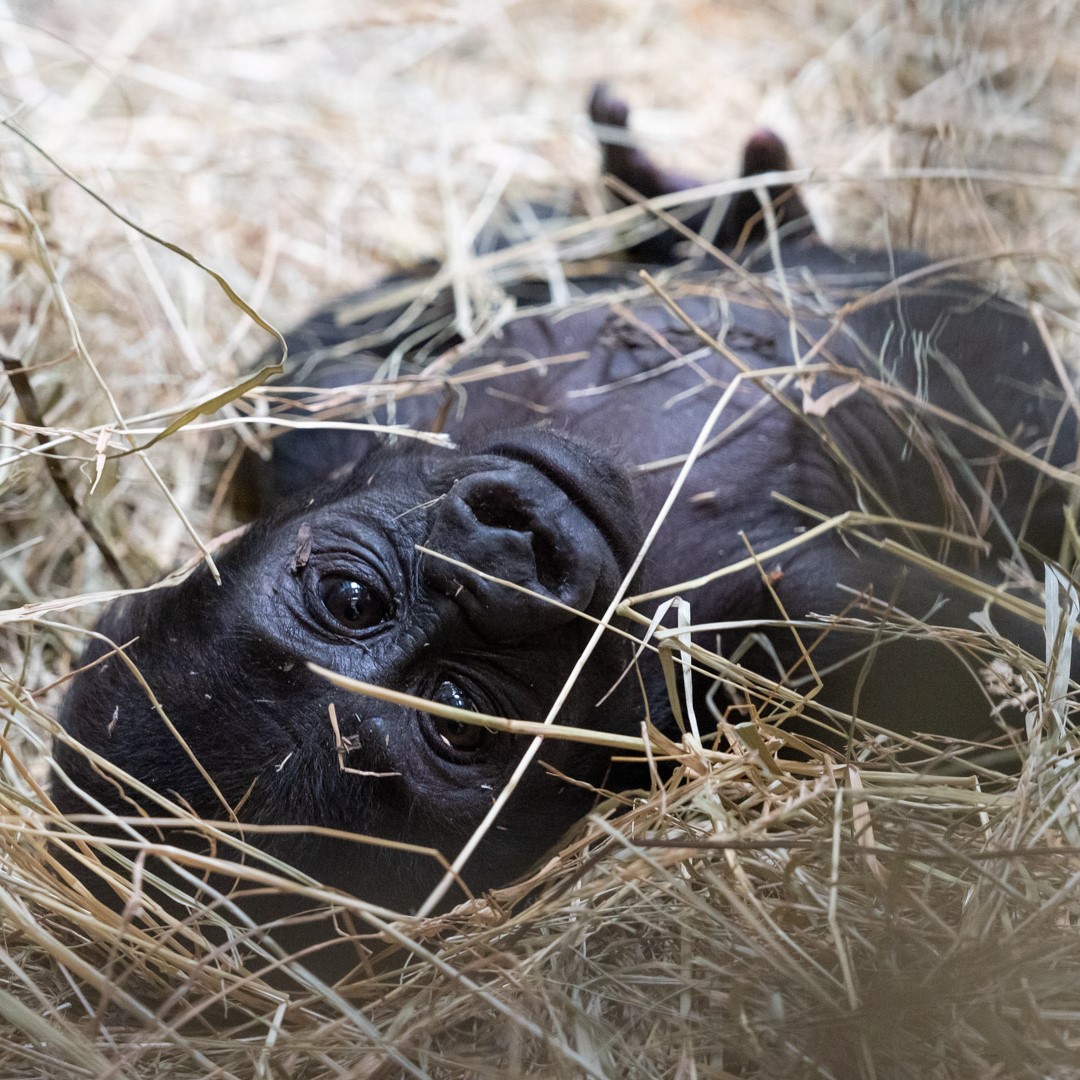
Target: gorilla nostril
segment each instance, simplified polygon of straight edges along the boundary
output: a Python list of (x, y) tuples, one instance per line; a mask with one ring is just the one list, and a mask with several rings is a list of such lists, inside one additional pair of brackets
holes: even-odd
[(557, 550), (545, 535), (534, 531), (531, 537), (538, 584), (550, 593), (557, 594), (567, 579), (566, 567), (563, 561), (558, 558)]
[(488, 528), (508, 530), (528, 537), (532, 549), (537, 584), (549, 592), (556, 594), (566, 578), (566, 568), (543, 522), (539, 519), (535, 508), (527, 504), (522, 494), (515, 486), (495, 483), (479, 486), (468, 494), (466, 501), (477, 523)]
[(507, 488), (501, 485), (489, 485), (477, 488), (467, 494), (466, 501), (478, 523), (487, 527), (503, 529), (524, 533), (532, 531), (533, 526), (533, 517), (523, 504), (519, 493), (512, 488)]

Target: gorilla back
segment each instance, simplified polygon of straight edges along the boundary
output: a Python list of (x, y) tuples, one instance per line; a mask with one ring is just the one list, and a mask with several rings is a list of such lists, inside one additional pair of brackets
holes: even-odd
[[(101, 634), (126, 647), (126, 660), (93, 643), (60, 717), (74, 738), (155, 790), (177, 798), (202, 817), (341, 830), (458, 853), (514, 770), (528, 740), (340, 691), (310, 671), (309, 662), (434, 701), (527, 720), (544, 719), (625, 577), (700, 432), (723, 401), (700, 454), (655, 536), (643, 572), (628, 584), (645, 612), (674, 590), (688, 599), (700, 639), (743, 665), (738, 687), (702, 688), (697, 711), (733, 709), (737, 718), (775, 717), (778, 685), (811, 690), (799, 724), (837, 736), (851, 714), (898, 730), (976, 736), (990, 730), (993, 703), (980, 678), (981, 650), (971, 615), (984, 601), (931, 571), (943, 559), (975, 579), (998, 580), (998, 560), (1058, 556), (1077, 451), (1077, 426), (1038, 331), (1022, 309), (913, 255), (833, 251), (820, 242), (796, 193), (770, 188), (771, 238), (755, 201), (733, 200), (705, 258), (680, 264), (676, 232), (659, 232), (645, 249), (661, 284), (657, 292), (640, 282), (637, 264), (612, 264), (609, 274), (570, 280), (576, 300), (555, 310), (542, 283), (515, 284), (517, 312), (485, 341), (459, 341), (449, 293), (436, 293), (417, 324), (405, 326), (408, 301), (363, 318), (349, 312), (379, 306), (371, 293), (337, 302), (295, 331), (290, 413), (304, 411), (304, 395), (340, 391), (346, 419), (446, 433), (453, 446), (315, 424), (279, 437), (258, 481), (265, 511), (220, 558), (221, 587), (201, 568), (176, 587), (132, 595), (104, 615)], [(597, 747), (551, 740), (463, 873), (473, 891), (507, 882), (530, 868), (592, 804), (593, 786), (611, 779), (608, 754)], [(428, 856), (293, 832), (250, 841), (328, 884), (401, 910), (419, 905), (442, 871)], [(642, 682), (629, 676), (634, 642), (612, 631), (603, 637), (558, 715), (559, 723), (638, 735), (645, 714), (676, 735), (656, 661), (641, 660)], [(53, 796), (66, 813), (97, 805), (124, 814), (147, 800), (61, 744)], [(651, 197), (681, 184), (639, 154), (607, 153), (605, 164)], [(759, 132), (747, 149), (747, 173), (783, 168), (787, 153), (773, 134)], [(996, 628), (1040, 656), (1041, 628), (1010, 610), (993, 609)], [(593, 98), (594, 120), (624, 126), (627, 111), (602, 91)], [(864, 515), (857, 530), (836, 527), (808, 529), (848, 514)], [(348, 754), (343, 769), (329, 716), (333, 705)], [(173, 726), (167, 726), (130, 667), (136, 666)], [(407, 274), (385, 285), (384, 296), (419, 282)], [(434, 377), (418, 357), (439, 354)], [(710, 215), (693, 207), (698, 230)], [(924, 624), (944, 628), (945, 645)]]

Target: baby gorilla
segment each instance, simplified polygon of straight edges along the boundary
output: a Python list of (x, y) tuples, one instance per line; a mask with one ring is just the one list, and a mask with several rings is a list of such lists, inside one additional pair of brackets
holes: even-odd
[[(307, 667), (308, 662), (448, 705), (529, 720), (543, 720), (594, 629), (588, 619), (602, 617), (636, 554), (642, 536), (630, 483), (605, 457), (555, 433), (524, 431), (483, 440), (465, 450), (383, 446), (341, 480), (327, 482), (251, 527), (219, 560), (222, 586), (216, 587), (204, 565), (174, 589), (131, 596), (107, 613), (99, 629), (114, 642), (130, 641), (125, 658), (109, 656), (77, 678), (64, 708), (64, 723), (79, 739), (158, 791), (177, 797), (204, 818), (225, 820), (235, 812), (246, 825), (315, 825), (419, 844), (453, 855), (470, 836), (517, 764), (527, 741), (337, 690)], [(491, 831), (472, 864), (468, 881), (481, 890), (521, 875), (589, 807), (587, 785), (604, 780), (605, 758), (581, 744), (550, 740), (507, 807), (506, 828)], [(260, 846), (320, 879), (392, 908), (419, 903), (442, 873), (434, 858), (315, 837), (270, 836)], [(631, 658), (628, 643), (613, 634), (603, 640), (560, 712), (560, 723), (600, 729), (625, 726), (635, 711), (628, 679), (598, 708)], [(60, 744), (56, 757), (67, 778), (121, 813), (134, 813), (136, 801), (108, 782), (84, 756)], [(128, 670), (137, 666), (173, 723), (182, 743), (170, 732)], [(53, 796), (66, 811), (86, 810), (79, 794), (57, 779)], [(329, 710), (333, 705), (347, 754), (347, 771), (339, 767)], [(519, 590), (470, 574), (450, 560), (476, 565)], [(85, 657), (91, 663), (109, 650), (97, 641)], [(441, 553), (446, 559), (420, 555), (418, 546)]]
[[(555, 312), (542, 282), (509, 285), (519, 309), (494, 338), (459, 350), (449, 290), (435, 294), (418, 323), (406, 319), (409, 301), (370, 316), (372, 293), (344, 299), (314, 316), (291, 336), (295, 365), (288, 379), (321, 390), (371, 382), (391, 356), (403, 360), (399, 377), (348, 397), (348, 418), (446, 431), (457, 450), (318, 425), (281, 436), (258, 482), (267, 511), (221, 556), (221, 587), (201, 568), (179, 586), (131, 596), (105, 615), (100, 628), (126, 655), (95, 642), (62, 710), (61, 723), (83, 745), (205, 818), (341, 830), (458, 853), (512, 773), (528, 741), (338, 690), (309, 670), (307, 662), (446, 704), (534, 721), (545, 718), (594, 630), (591, 621), (611, 604), (694, 441), (723, 397), (719, 420), (656, 536), (638, 591), (684, 587), (703, 643), (741, 661), (744, 681), (723, 700), (702, 684), (698, 715), (733, 707), (735, 719), (776, 716), (776, 683), (815, 692), (799, 723), (843, 732), (845, 712), (901, 730), (976, 736), (991, 728), (972, 616), (983, 603), (926, 568), (945, 557), (974, 577), (995, 575), (993, 558), (1058, 553), (1078, 431), (1037, 330), (1022, 310), (909, 254), (835, 251), (822, 244), (796, 191), (780, 184), (758, 197), (736, 196), (721, 215), (691, 203), (685, 223), (711, 243), (684, 264), (685, 235), (665, 229), (643, 240), (634, 256), (664, 270), (666, 300), (643, 289), (635, 265), (612, 262), (609, 274), (569, 279), (579, 303)], [(608, 755), (595, 747), (550, 740), (463, 873), (473, 891), (508, 882), (533, 866), (592, 804), (590, 785), (613, 782)], [(254, 835), (247, 840), (326, 883), (399, 910), (419, 905), (441, 873), (431, 857), (319, 835)], [(644, 657), (642, 691), (625, 637), (604, 635), (558, 716), (559, 724), (637, 734), (646, 715), (675, 735), (658, 665)], [(61, 742), (52, 792), (61, 811), (134, 813), (149, 802)], [(613, 138), (628, 110), (601, 88), (591, 102), (608, 170), (645, 198), (670, 194), (689, 185)], [(788, 154), (775, 134), (761, 131), (747, 145), (747, 175), (785, 168)], [(811, 526), (854, 510), (907, 523), (842, 534), (831, 528), (793, 545)], [(1039, 626), (995, 607), (995, 626), (1037, 656), (1044, 651)], [(921, 630), (921, 621), (971, 633), (945, 647)], [(333, 705), (349, 755), (342, 770), (329, 715)], [(421, 359), (440, 354), (440, 378), (424, 382)], [(130, 669), (138, 668), (173, 727), (169, 727)], [(837, 626), (811, 620), (848, 611), (859, 617)], [(463, 410), (446, 397), (452, 386), (469, 388)], [(403, 274), (383, 287), (391, 292), (420, 279)]]

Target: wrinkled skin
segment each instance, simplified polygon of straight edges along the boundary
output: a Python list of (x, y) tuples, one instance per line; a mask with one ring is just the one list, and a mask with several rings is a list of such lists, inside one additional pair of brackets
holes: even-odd
[[(667, 287), (687, 317), (724, 343), (714, 352), (639, 283), (634, 265), (571, 283), (580, 295), (622, 289), (622, 301), (548, 314), (543, 285), (515, 286), (520, 310), (501, 333), (444, 369), (443, 376), (467, 375), (497, 361), (518, 368), (468, 382), (464, 409), (441, 382), (398, 399), (393, 415), (356, 397), (350, 418), (445, 429), (456, 450), (359, 431), (316, 429), (284, 434), (257, 480), (265, 510), (250, 530), (221, 556), (221, 588), (201, 569), (175, 588), (133, 596), (107, 614), (100, 628), (139, 667), (184, 740), (243, 822), (323, 826), (431, 846), (452, 859), (490, 806), (528, 743), (337, 690), (308, 670), (305, 661), (424, 697), (518, 718), (543, 720), (592, 632), (592, 624), (543, 601), (550, 597), (592, 616), (603, 615), (707, 416), (738, 371), (792, 365), (794, 352), (835, 370), (769, 392), (750, 378), (736, 391), (630, 591), (676, 584), (792, 539), (817, 520), (771, 494), (777, 492), (825, 517), (863, 508), (980, 537), (984, 551), (915, 532), (870, 530), (951, 560), (971, 575), (997, 580), (996, 558), (1014, 553), (1010, 533), (1052, 557), (1061, 541), (1065, 488), (999, 450), (975, 429), (986, 429), (1064, 470), (1076, 459), (1076, 427), (1038, 333), (1023, 311), (974, 285), (930, 271), (920, 255), (832, 251), (819, 241), (797, 193), (784, 187), (769, 190), (782, 237), (781, 258), (799, 314), (794, 323), (782, 310), (757, 197), (733, 199), (712, 240), (742, 261), (738, 274), (703, 256), (667, 278)], [(863, 595), (934, 624), (969, 628), (981, 601), (855, 537), (835, 533), (684, 593), (696, 623), (794, 619), (845, 612)], [(826, 683), (817, 701), (897, 729), (975, 736), (989, 730), (991, 704), (978, 678), (978, 658), (924, 641), (802, 629)], [(72, 735), (157, 790), (178, 796), (204, 817), (225, 818), (224, 808), (120, 660), (112, 656), (76, 678), (60, 719)], [(605, 752), (564, 742), (547, 742), (541, 757), (464, 873), (474, 891), (509, 881), (535, 864), (592, 803), (587, 785), (612, 780)], [(401, 910), (420, 904), (439, 874), (431, 859), (333, 840), (294, 836), (249, 839), (327, 883)], [(362, 297), (347, 298), (313, 317), (291, 336), (296, 366), (287, 382), (325, 388), (367, 382), (402, 339), (389, 328), (401, 310), (355, 322), (347, 313)], [(558, 718), (561, 723), (637, 734), (646, 709), (637, 677), (618, 680), (630, 658), (630, 644), (610, 634), (604, 637)], [(753, 645), (741, 655), (748, 670), (806, 688), (810, 682), (793, 632), (766, 627), (770, 646)], [(649, 198), (688, 186), (635, 151), (605, 147), (604, 166)], [(118, 812), (133, 805), (63, 744), (55, 756), (66, 777)], [(787, 153), (777, 136), (759, 131), (746, 148), (747, 174), (785, 168)], [(996, 627), (1036, 654), (1042, 652), (1040, 629), (995, 609)], [(635, 251), (662, 266), (686, 247), (680, 236), (663, 232)], [(601, 88), (591, 102), (595, 121), (624, 127), (627, 110)], [(515, 591), (416, 550), (421, 544), (540, 594)], [(452, 347), (451, 300), (439, 294), (424, 316)], [(327, 711), (332, 702), (348, 745), (347, 768), (390, 775), (365, 777), (340, 769)], [(748, 634), (745, 625), (698, 636), (730, 656)], [(808, 416), (803, 403), (848, 385), (861, 372), (859, 390)], [(664, 726), (658, 670), (643, 667), (652, 718)], [(87, 808), (62, 777), (52, 788), (62, 810)], [(521, 366), (572, 353), (584, 359)], [(710, 701), (719, 710), (732, 702), (722, 691)], [(403, 383), (418, 371), (406, 354)]]

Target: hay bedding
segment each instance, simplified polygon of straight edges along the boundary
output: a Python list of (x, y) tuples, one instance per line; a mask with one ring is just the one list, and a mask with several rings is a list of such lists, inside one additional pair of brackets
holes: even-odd
[[(702, 3), (278, 4), (4, 4), (0, 35), (4, 112), (14, 126), (0, 132), (4, 352), (30, 367), (37, 419), (9, 391), (0, 396), (3, 664), (0, 1075), (14, 1077), (285, 1076), (907, 1077), (1076, 1076), (1080, 1068), (1080, 787), (1061, 705), (999, 668), (1001, 694), (1023, 696), (1032, 733), (1014, 737), (1019, 773), (954, 760), (959, 747), (921, 743), (900, 762), (895, 742), (867, 734), (856, 761), (777, 762), (774, 740), (720, 754), (683, 747), (673, 780), (630, 806), (608, 805), (538, 877), (435, 920), (387, 922), (355, 904), (341, 914), (370, 950), (345, 992), (294, 974), (290, 992), (238, 967), (232, 944), (206, 946), (199, 927), (229, 917), (227, 905), (203, 903), (186, 921), (147, 933), (156, 912), (137, 900), (123, 918), (100, 908), (55, 869), (42, 841), (50, 718), (88, 626), (118, 583), (45, 471), (52, 455), (131, 580), (151, 582), (232, 525), (223, 480), (265, 397), (258, 392), (190, 422), (140, 456), (115, 452), (148, 441), (187, 407), (239, 384), (270, 339), (204, 270), (116, 218), (117, 211), (216, 269), (265, 318), (285, 325), (331, 294), (370, 282), (391, 266), (461, 250), (470, 214), (496, 196), (572, 194), (576, 210), (599, 214), (602, 198), (581, 105), (592, 79), (611, 78), (638, 104), (634, 122), (656, 153), (706, 177), (730, 175), (752, 121), (772, 122), (816, 173), (807, 196), (835, 238), (989, 256), (985, 268), (1020, 296), (1037, 300), (1067, 363), (1077, 358), (1076, 61), (1080, 24), (1074, 3)], [(480, 304), (492, 293), (491, 275), (462, 273), (462, 288)], [(598, 248), (611, 240), (601, 221), (585, 237)], [(109, 206), (63, 177), (38, 146)]]

